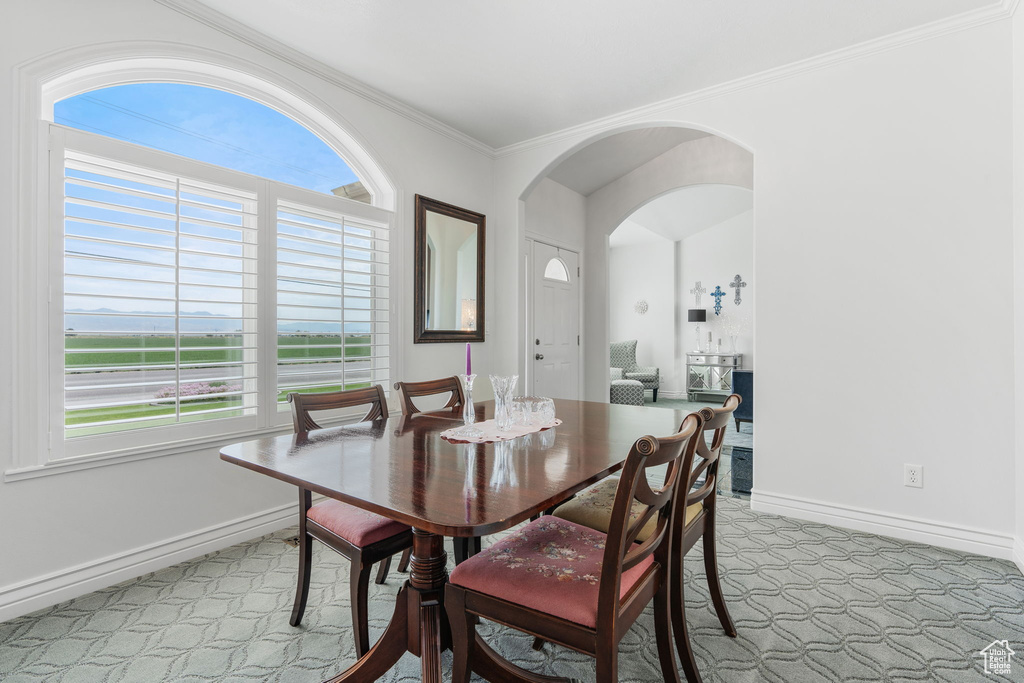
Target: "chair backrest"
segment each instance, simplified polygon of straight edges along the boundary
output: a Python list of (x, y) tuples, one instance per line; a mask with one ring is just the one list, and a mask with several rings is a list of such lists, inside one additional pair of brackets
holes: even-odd
[[(713, 504), (716, 491), (718, 468), (726, 431), (732, 419), (733, 413), (743, 400), (738, 394), (731, 394), (719, 408), (705, 407), (698, 411), (703, 421), (701, 434), (698, 436), (694, 462), (690, 469), (688, 486), (686, 487), (685, 504), (679, 507), (679, 523), (683, 523), (685, 508), (703, 501), (707, 504)], [(711, 436), (710, 446), (707, 440)]]
[(741, 397), (741, 404), (735, 412), (734, 418), (748, 419), (753, 420), (753, 370), (735, 370), (733, 373), (733, 389), (734, 393)]
[[(687, 481), (686, 472), (691, 468), (703, 421), (699, 414), (693, 413), (685, 418), (678, 433), (668, 437), (644, 436), (633, 444), (620, 475), (609, 523), (599, 591), (598, 623), (613, 623), (620, 604), (621, 574), (653, 554), (663, 568), (669, 567), (670, 530), (682, 485)], [(663, 486), (656, 491), (650, 487), (647, 469), (667, 465)], [(636, 543), (638, 536), (651, 519), (658, 519), (654, 531), (642, 543)]]
[(637, 366), (636, 357), (637, 340), (629, 340), (622, 342), (618, 342), (610, 344), (610, 367), (615, 367), (620, 368), (625, 372), (630, 372)]
[(419, 408), (412, 402), (410, 398), (441, 394), (450, 392), (450, 397), (443, 409), (450, 409), (459, 408), (464, 404), (465, 400), (461, 382), (457, 376), (419, 382), (396, 382), (393, 387), (398, 391), (402, 403), (401, 407), (403, 415), (408, 415), (421, 412)]
[(324, 393), (290, 393), (287, 400), (292, 404), (293, 424), (296, 433), (323, 428), (309, 416), (311, 412), (330, 410), (369, 404), (369, 409), (362, 421), (381, 419), (388, 417), (388, 407), (383, 388), (380, 384), (367, 388)]

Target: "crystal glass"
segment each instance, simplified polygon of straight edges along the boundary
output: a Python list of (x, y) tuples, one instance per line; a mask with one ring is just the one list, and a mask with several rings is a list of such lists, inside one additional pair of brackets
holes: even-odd
[(499, 376), (489, 375), (495, 395), (495, 418), (498, 429), (504, 431), (511, 429), (513, 425), (512, 408), (512, 398), (518, 379), (518, 375)]
[(530, 397), (515, 397), (512, 402), (512, 417), (514, 425), (523, 426), (528, 426), (531, 422), (531, 415), (532, 409)]
[(549, 398), (539, 398), (536, 411), (539, 424), (545, 425), (549, 425), (553, 423), (555, 419), (555, 407), (553, 399)]

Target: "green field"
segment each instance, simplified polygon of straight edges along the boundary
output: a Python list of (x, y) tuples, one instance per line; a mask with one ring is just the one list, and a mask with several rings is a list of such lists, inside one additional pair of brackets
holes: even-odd
[[(173, 364), (175, 359), (173, 336), (82, 336), (67, 334), (65, 340), (65, 367), (108, 367)], [(278, 360), (305, 359), (340, 359), (344, 348), (344, 358), (349, 359), (370, 356), (369, 335), (347, 335), (343, 341), (340, 335), (301, 336), (283, 335), (278, 337)], [(242, 361), (244, 352), (239, 349), (225, 349), (216, 347), (243, 346), (243, 340), (239, 334), (203, 337), (181, 337), (181, 363), (217, 363)], [(104, 352), (75, 352), (75, 350), (108, 349)]]
[[(92, 336), (67, 333), (65, 340), (65, 366), (79, 369), (136, 366), (172, 365), (175, 361), (174, 336)], [(176, 410), (173, 404), (138, 403), (131, 405), (100, 408), (66, 410), (64, 424), (78, 436), (107, 432), (114, 428), (128, 429), (175, 423)], [(278, 360), (320, 359), (331, 360), (366, 358), (371, 354), (369, 335), (279, 335)], [(205, 363), (239, 362), (243, 360), (243, 350), (216, 347), (242, 346), (242, 335), (225, 334), (200, 337), (181, 337), (180, 361), (200, 368)], [(212, 395), (210, 399), (181, 403), (181, 414), (197, 413), (191, 419), (210, 419), (241, 415), (241, 399), (237, 397), (219, 397)], [(135, 418), (154, 418), (169, 415), (169, 419), (90, 428), (90, 424)], [(305, 390), (311, 392), (328, 392), (342, 389), (341, 384)], [(239, 411), (228, 411), (204, 415), (208, 411), (239, 406)], [(364, 382), (346, 385), (347, 389), (363, 388), (370, 385)], [(277, 397), (278, 402), (285, 402), (288, 391), (281, 391)], [(91, 349), (106, 349), (100, 352), (77, 352)]]

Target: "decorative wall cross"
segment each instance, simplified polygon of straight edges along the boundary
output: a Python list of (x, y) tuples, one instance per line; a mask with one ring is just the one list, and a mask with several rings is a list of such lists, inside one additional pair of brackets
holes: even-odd
[(700, 281), (696, 281), (694, 288), (690, 290), (690, 293), (695, 296), (695, 308), (699, 309), (701, 306), (700, 302), (701, 296), (707, 291), (702, 286)]
[(738, 273), (729, 285), (729, 286), (735, 288), (736, 292), (734, 302), (736, 305), (740, 305), (741, 302), (740, 289), (747, 286), (747, 283), (743, 282), (741, 277)]
[(710, 295), (715, 298), (715, 303), (714, 307), (715, 315), (719, 315), (722, 308), (721, 299), (723, 297), (727, 294), (721, 290), (720, 286), (716, 285), (715, 289)]

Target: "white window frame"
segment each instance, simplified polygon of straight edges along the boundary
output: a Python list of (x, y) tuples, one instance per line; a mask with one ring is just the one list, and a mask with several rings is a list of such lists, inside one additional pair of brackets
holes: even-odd
[(404, 194), (336, 106), (281, 74), (247, 59), (192, 45), (126, 41), (75, 46), (16, 66), (13, 74), (16, 96), (14, 149), (16, 187), (8, 215), (13, 229), (8, 247), (0, 256), (0, 278), (7, 277), (6, 292), (0, 292), (0, 314), (5, 310), (12, 327), (7, 353), (18, 361), (10, 369), (7, 400), (10, 431), (2, 436), (11, 458), (1, 463), (5, 483), (143, 459), (214, 448), (219, 445), (286, 431), (279, 426), (191, 439), (139, 449), (109, 452), (70, 460), (51, 460), (48, 439), (50, 346), (54, 337), (48, 312), (54, 289), (48, 270), (52, 249), (64, 246), (51, 244), (48, 136), (55, 101), (94, 89), (131, 83), (173, 82), (221, 89), (248, 98), (285, 114), (318, 136), (346, 161), (373, 194), (373, 205), (389, 214), (392, 227), (390, 285), (390, 370), (393, 377), (401, 377), (404, 369), (404, 321), (405, 241), (393, 232), (406, 213)]

